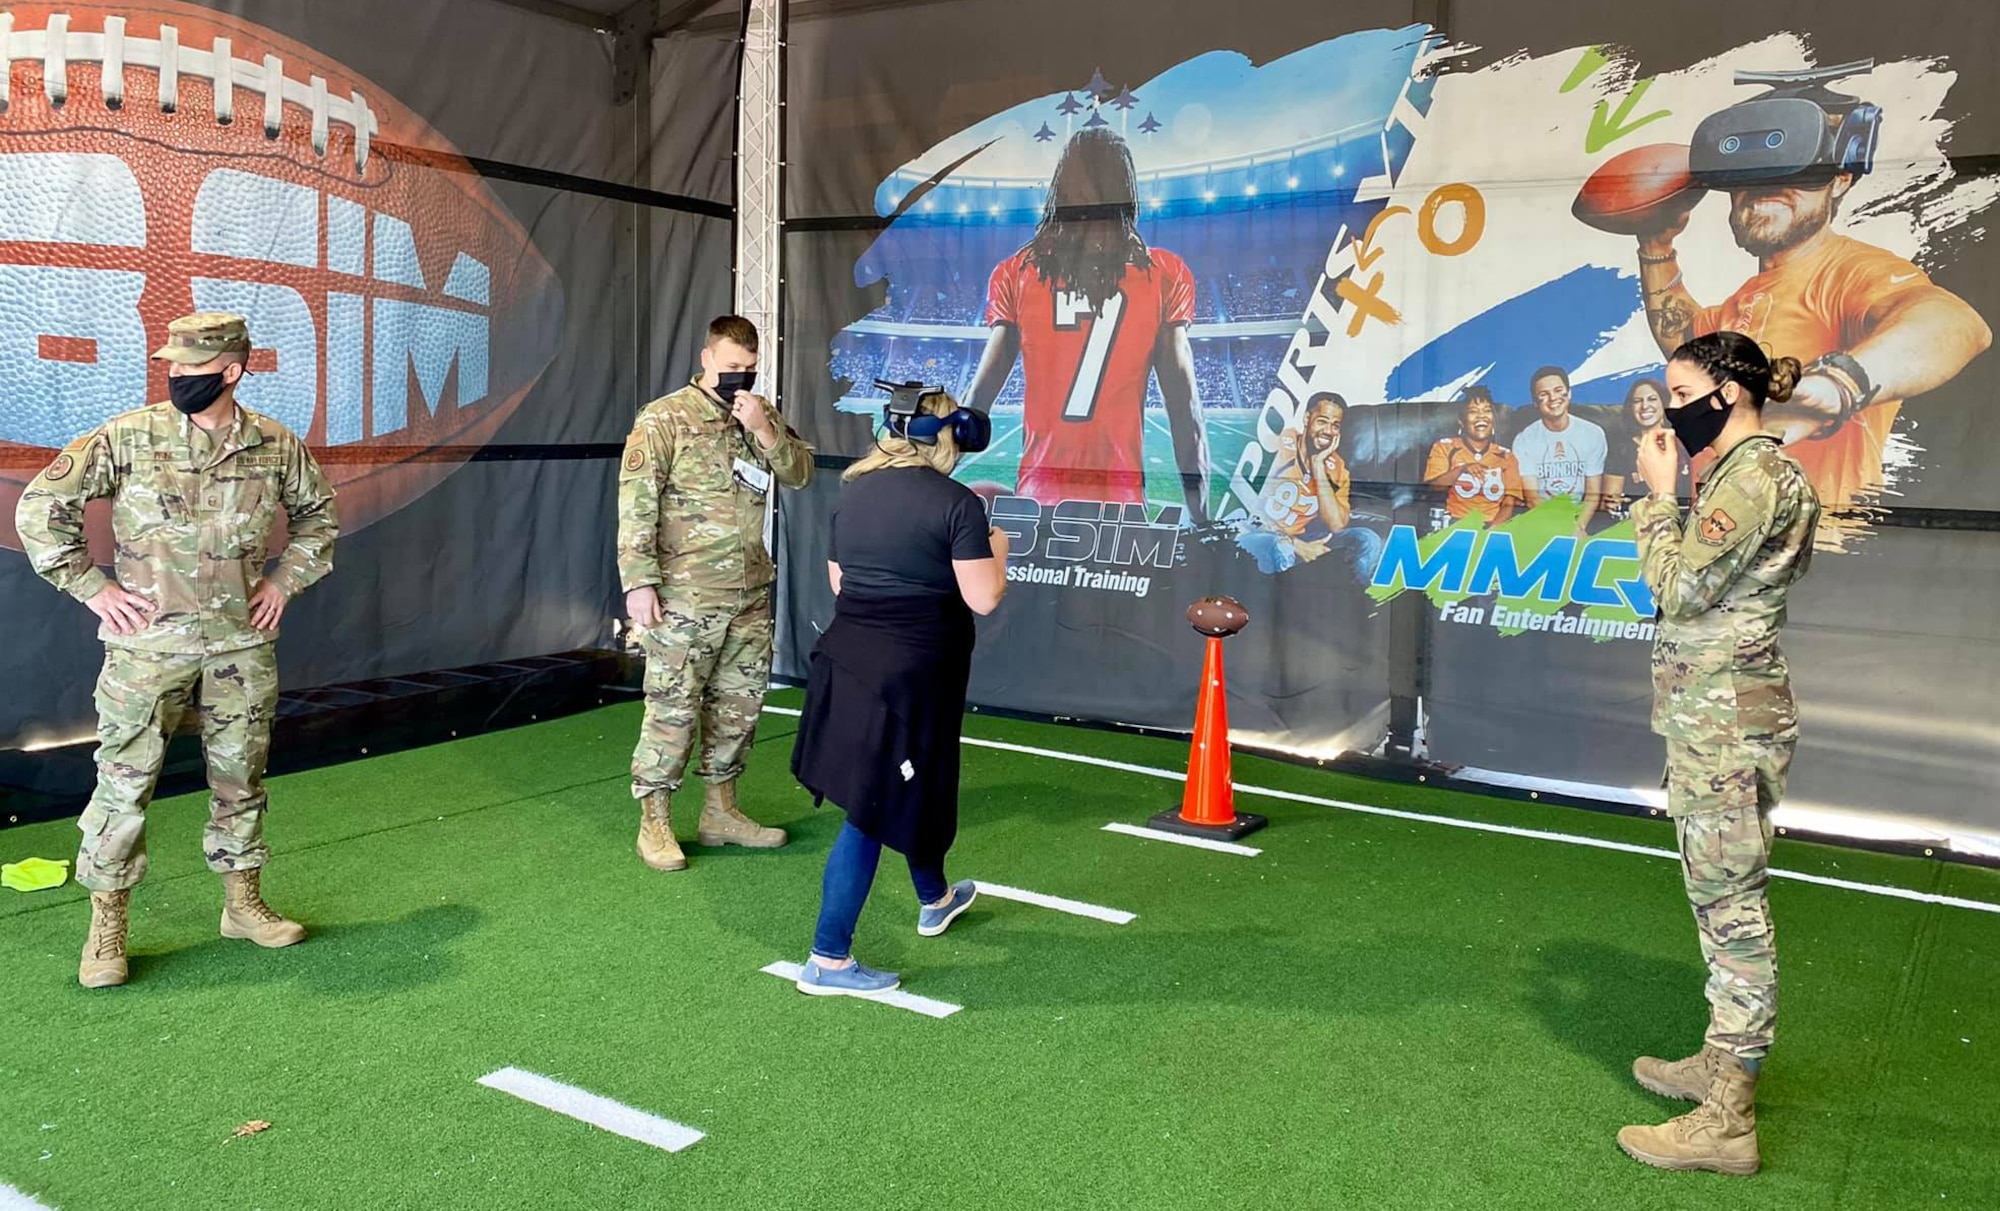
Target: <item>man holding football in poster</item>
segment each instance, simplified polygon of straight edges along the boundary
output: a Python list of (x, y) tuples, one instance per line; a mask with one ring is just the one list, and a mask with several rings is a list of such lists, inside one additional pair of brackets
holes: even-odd
[[(1871, 170), (1881, 116), (1879, 108), (1825, 88), (1827, 83), (1872, 67), (1864, 62), (1817, 71), (1737, 73), (1736, 83), (1770, 85), (1772, 91), (1713, 114), (1699, 125), (1689, 152), (1689, 187), (1655, 212), (1638, 236), (1641, 281), (1649, 324), (1664, 353), (1692, 337), (1723, 330), (1743, 331), (1772, 355), (1798, 358), (1807, 369), (1788, 404), (1773, 407), (1769, 419), (1807, 472), (1830, 513), (1864, 502), (1882, 487), (1882, 453), (1903, 400), (1945, 384), (1992, 342), (1990, 328), (1971, 307), (1901, 256), (1831, 230), (1842, 201), (1860, 176)], [(1704, 188), (1727, 191), (1734, 241), (1759, 261), (1756, 273), (1719, 306), (1702, 307), (1684, 286), (1674, 244)]]
[(1171, 252), (1147, 246), (1137, 232), (1137, 179), (1130, 151), (1118, 134), (1101, 127), (1083, 129), (1069, 140), (1054, 171), (1040, 224), (1030, 243), (995, 267), (990, 279), (986, 318), (991, 330), (969, 393), (969, 407), (988, 412), (1020, 358), (1026, 390), (1023, 450), (1016, 493), (1050, 506), (1066, 500), (1146, 503), (1144, 407), (1148, 375), (1158, 374), (1191, 525), (1206, 521), (1208, 457), (1188, 328), (1194, 317), (1195, 280), (1187, 264)]

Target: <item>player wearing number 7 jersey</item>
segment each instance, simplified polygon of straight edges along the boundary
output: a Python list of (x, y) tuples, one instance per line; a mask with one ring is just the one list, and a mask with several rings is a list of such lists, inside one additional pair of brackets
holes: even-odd
[(1495, 405), (1490, 392), (1481, 386), (1467, 389), (1461, 411), (1461, 435), (1437, 441), (1430, 450), (1425, 469), (1426, 485), (1444, 491), (1446, 512), (1455, 522), (1475, 513), (1483, 516), (1489, 525), (1505, 523), (1526, 500), (1518, 459), (1510, 450), (1494, 441)]
[(1137, 188), (1133, 160), (1122, 138), (1105, 128), (1077, 132), (1061, 154), (1035, 236), (1024, 248), (998, 265), (991, 275), (986, 316), (991, 332), (969, 394), (970, 407), (988, 411), (1020, 358), (1026, 387), (1023, 450), (1016, 493), (1049, 505), (1068, 500), (1145, 503), (1144, 408), (1148, 376), (1158, 374), (1191, 525), (1206, 521), (1208, 456), (1187, 326), (1194, 320), (1195, 285), (1192, 271), (1176, 254), (1147, 246), (1136, 230)]

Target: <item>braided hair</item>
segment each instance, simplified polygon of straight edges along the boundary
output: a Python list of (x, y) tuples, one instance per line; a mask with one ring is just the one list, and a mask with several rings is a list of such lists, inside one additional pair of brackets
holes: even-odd
[(1802, 371), (1801, 363), (1793, 357), (1769, 358), (1756, 341), (1739, 332), (1719, 331), (1689, 340), (1675, 350), (1670, 360), (1696, 365), (1719, 385), (1725, 381), (1736, 382), (1748, 395), (1752, 406), (1760, 409), (1766, 401), (1782, 403), (1789, 399)]
[(1144, 241), (1135, 230), (1138, 210), (1136, 170), (1125, 140), (1107, 128), (1087, 128), (1074, 135), (1065, 146), (1051, 180), (1043, 213), (1027, 253), (1043, 283), (1083, 294), (1096, 312), (1116, 293), (1128, 264), (1150, 270), (1152, 261)]

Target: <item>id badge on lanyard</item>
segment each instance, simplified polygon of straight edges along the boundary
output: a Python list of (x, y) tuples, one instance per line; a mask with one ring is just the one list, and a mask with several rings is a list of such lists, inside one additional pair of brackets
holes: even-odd
[(733, 462), (733, 477), (761, 497), (769, 493), (772, 483), (772, 475), (770, 471), (738, 456)]

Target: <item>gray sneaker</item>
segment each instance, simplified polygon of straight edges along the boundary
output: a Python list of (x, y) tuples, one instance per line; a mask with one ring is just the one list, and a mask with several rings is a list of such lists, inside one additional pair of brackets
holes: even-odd
[(822, 967), (817, 956), (809, 959), (795, 985), (801, 993), (816, 996), (839, 996), (872, 997), (896, 990), (901, 985), (897, 973), (879, 971), (868, 967), (857, 960), (843, 968)]
[(923, 937), (933, 937), (943, 934), (952, 922), (972, 905), (978, 893), (973, 880), (962, 880), (952, 886), (950, 898), (940, 907), (921, 907), (917, 931)]

